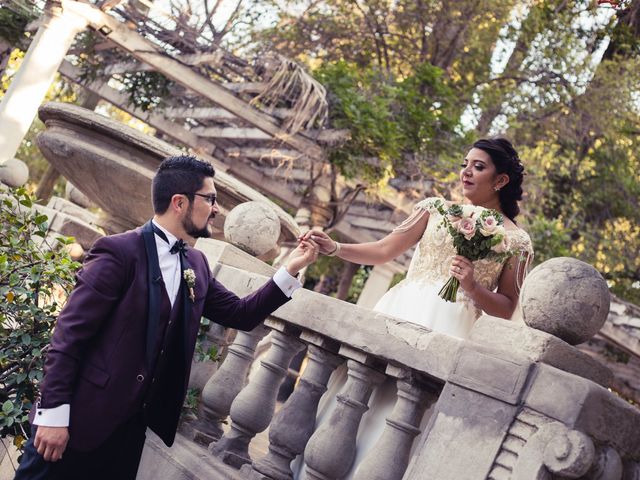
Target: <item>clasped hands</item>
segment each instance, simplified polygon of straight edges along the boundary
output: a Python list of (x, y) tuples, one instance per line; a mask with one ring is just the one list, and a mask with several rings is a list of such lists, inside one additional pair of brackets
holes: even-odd
[(301, 235), (298, 239), (298, 245), (289, 255), (286, 267), (287, 272), (291, 275), (294, 276), (302, 269), (315, 262), (320, 251), (319, 245), (312, 239)]
[(298, 242), (304, 242), (309, 241), (314, 243), (318, 248), (318, 253), (325, 255), (329, 255), (335, 252), (337, 248), (337, 242), (332, 239), (329, 235), (324, 232), (317, 230), (309, 230), (302, 235), (298, 237)]

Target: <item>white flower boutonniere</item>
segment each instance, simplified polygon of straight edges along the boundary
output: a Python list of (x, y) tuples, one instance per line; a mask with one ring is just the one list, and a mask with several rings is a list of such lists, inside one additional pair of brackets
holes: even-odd
[(192, 302), (196, 301), (195, 300), (195, 295), (194, 290), (196, 279), (196, 275), (193, 269), (185, 269), (183, 273), (183, 277), (189, 290), (189, 297)]

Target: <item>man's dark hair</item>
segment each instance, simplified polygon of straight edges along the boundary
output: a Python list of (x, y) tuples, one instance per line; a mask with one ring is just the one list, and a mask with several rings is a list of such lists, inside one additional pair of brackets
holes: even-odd
[(209, 163), (199, 160), (195, 157), (190, 155), (181, 155), (166, 158), (160, 165), (152, 182), (152, 201), (155, 214), (162, 214), (166, 212), (170, 204), (172, 196), (176, 194), (192, 194), (200, 189), (203, 185), (205, 177), (214, 177), (215, 173), (214, 167)]

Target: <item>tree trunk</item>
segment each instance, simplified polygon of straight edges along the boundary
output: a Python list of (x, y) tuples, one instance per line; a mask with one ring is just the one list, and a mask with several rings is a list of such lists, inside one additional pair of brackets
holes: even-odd
[(354, 263), (349, 262), (345, 262), (344, 268), (338, 285), (338, 289), (336, 294), (336, 298), (340, 300), (344, 300), (347, 298), (352, 281), (354, 276), (358, 270), (359, 265)]

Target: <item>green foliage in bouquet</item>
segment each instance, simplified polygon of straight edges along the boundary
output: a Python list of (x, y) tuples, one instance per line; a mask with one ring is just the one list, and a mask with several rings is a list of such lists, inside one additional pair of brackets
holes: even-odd
[(47, 239), (48, 217), (33, 209), (35, 199), (22, 188), (0, 194), (0, 314), (0, 339), (2, 346), (0, 354), (0, 437), (12, 436), (17, 447), (21, 449), (29, 433), (27, 414), (36, 398), (38, 385), (43, 375), (44, 354), (58, 313), (75, 282), (74, 273), (80, 265), (70, 258), (64, 247), (72, 239), (59, 237), (52, 246)]

